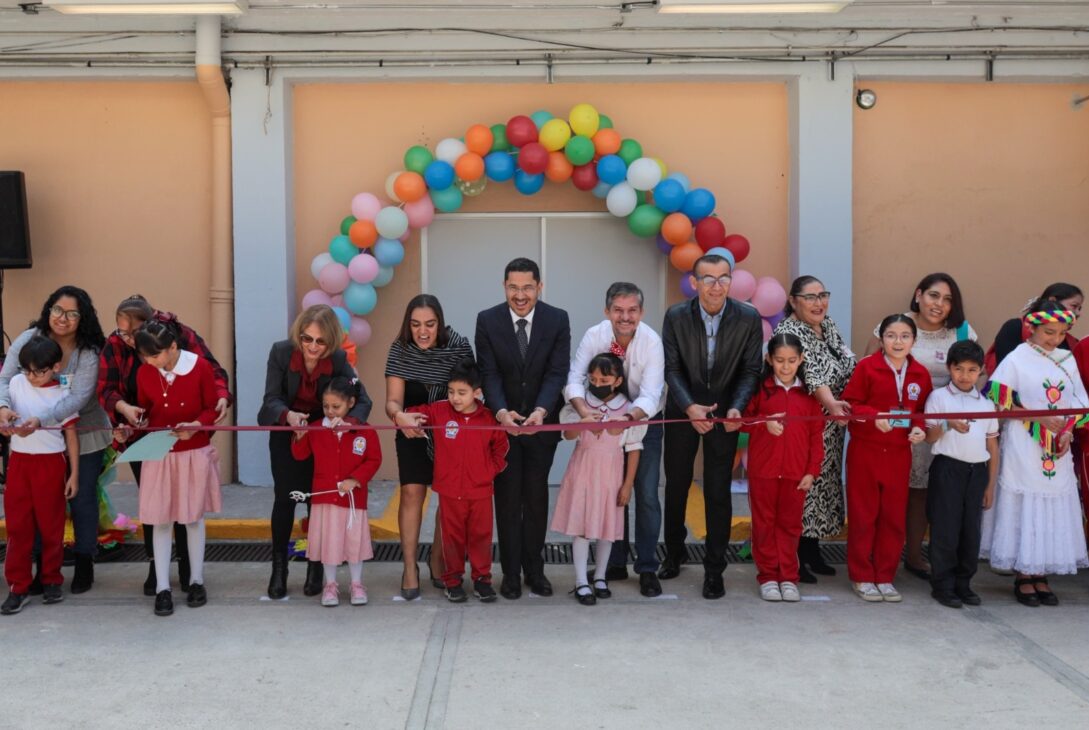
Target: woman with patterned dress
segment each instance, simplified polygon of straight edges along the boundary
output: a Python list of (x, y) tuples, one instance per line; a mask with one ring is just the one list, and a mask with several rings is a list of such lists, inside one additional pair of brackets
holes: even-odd
[[(805, 355), (802, 366), (806, 388), (820, 403), (827, 414), (834, 416), (849, 416), (850, 406), (840, 398), (856, 364), (856, 357), (847, 346), (834, 321), (827, 316), (830, 294), (819, 279), (812, 276), (801, 276), (793, 282), (785, 311), (787, 315), (775, 329), (775, 334), (786, 333), (793, 334), (801, 340)], [(806, 497), (803, 513), (803, 528), (798, 550), (801, 583), (816, 583), (815, 574), (835, 576), (835, 569), (825, 563), (819, 553), (819, 539), (837, 535), (843, 528), (845, 511), (842, 472), (846, 423), (837, 421), (827, 421), (823, 436), (824, 456), (820, 472)]]

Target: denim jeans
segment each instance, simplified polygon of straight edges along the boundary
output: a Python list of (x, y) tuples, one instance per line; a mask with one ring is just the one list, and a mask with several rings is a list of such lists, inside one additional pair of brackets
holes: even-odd
[(94, 556), (97, 550), (98, 524), (99, 515), (97, 493), (97, 483), (101, 472), (105, 449), (94, 452), (80, 455), (79, 460), (78, 493), (68, 504), (75, 538), (74, 552), (78, 554)]
[[(635, 505), (635, 537), (636, 557), (633, 568), (635, 573), (654, 572), (658, 569), (657, 549), (662, 517), (662, 510), (659, 498), (659, 486), (663, 436), (663, 427), (660, 423), (649, 426), (644, 438), (633, 489)], [(610, 565), (626, 565), (629, 548), (627, 511), (625, 511), (625, 539), (614, 542), (610, 557)], [(662, 417), (660, 413), (651, 418), (656, 421)]]

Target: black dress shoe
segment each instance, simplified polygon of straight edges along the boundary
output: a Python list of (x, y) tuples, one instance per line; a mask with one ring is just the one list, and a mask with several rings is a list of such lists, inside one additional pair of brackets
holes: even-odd
[(277, 600), (284, 598), (287, 593), (288, 561), (286, 553), (274, 553), (272, 557), (272, 570), (267, 589), (267, 594), (270, 599)]
[(675, 578), (680, 574), (680, 562), (669, 557), (667, 557), (662, 563), (658, 571), (657, 576), (659, 579), (668, 580)]
[(643, 596), (652, 598), (662, 595), (662, 590), (661, 585), (658, 578), (654, 572), (644, 572), (640, 574), (640, 592)]
[(615, 581), (626, 580), (628, 577), (628, 572), (625, 565), (608, 565), (605, 576), (606, 580), (611, 581)]
[[(1038, 588), (1036, 588), (1036, 594), (1041, 605), (1054, 607), (1059, 605), (1059, 601), (1056, 595), (1049, 590), (1044, 590), (1042, 591)], [(1042, 579), (1033, 579), (1034, 586), (1042, 584), (1049, 587), (1046, 577)]]
[(525, 581), (531, 592), (539, 596), (548, 597), (553, 595), (553, 589), (548, 579), (542, 574), (540, 575), (531, 577), (527, 576)]
[(575, 587), (571, 592), (580, 604), (586, 606), (596, 605), (597, 600), (594, 593), (593, 589), (588, 585), (583, 584)]
[(521, 587), (518, 577), (504, 576), (501, 583), (500, 594), (503, 598), (510, 600), (515, 600), (521, 598)]
[(154, 614), (157, 616), (170, 616), (173, 612), (173, 604), (171, 591), (165, 590), (160, 592), (156, 595), (154, 607)]
[(94, 561), (92, 555), (81, 554), (77, 553), (75, 557), (75, 569), (73, 577), (70, 584), (70, 592), (74, 594), (80, 594), (90, 590), (94, 581)]
[(924, 569), (912, 566), (906, 559), (903, 564), (906, 571), (922, 580), (930, 581), (932, 576), (930, 572)]
[(702, 591), (702, 594), (705, 599), (717, 599), (725, 596), (725, 590), (723, 578), (721, 574), (713, 573), (705, 573)]
[(1023, 605), (1031, 607), (1039, 607), (1041, 603), (1037, 592), (1025, 593), (1020, 590), (1020, 586), (1025, 585), (1032, 585), (1036, 582), (1030, 579), (1016, 579), (1014, 582), (1014, 593), (1017, 601)]
[(143, 585), (143, 595), (149, 597), (156, 596), (156, 588), (157, 584), (155, 566), (153, 559), (149, 564), (148, 574)]
[(958, 588), (954, 590), (954, 594), (966, 605), (971, 606), (978, 606), (982, 604), (982, 600), (980, 596), (970, 589), (971, 588)]
[(930, 595), (940, 604), (946, 607), (953, 608), (962, 608), (963, 604), (962, 600), (955, 595), (946, 591), (933, 590)]
[(799, 563), (799, 582), (806, 584), (814, 584), (818, 582), (818, 580), (814, 574), (810, 572), (804, 563)]
[(187, 605), (192, 608), (204, 606), (207, 602), (207, 593), (205, 588), (202, 584), (192, 583), (187, 593)]
[(308, 561), (307, 566), (307, 573), (305, 578), (303, 591), (305, 596), (315, 596), (320, 594), (323, 589), (323, 567), (320, 561)]
[(611, 598), (612, 594), (608, 586), (608, 582), (606, 580), (596, 579), (593, 582), (593, 590), (595, 598), (604, 599)]

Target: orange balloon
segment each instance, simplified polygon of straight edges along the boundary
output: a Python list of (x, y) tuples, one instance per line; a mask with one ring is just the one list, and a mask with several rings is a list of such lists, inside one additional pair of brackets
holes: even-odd
[(620, 149), (622, 140), (619, 134), (611, 127), (606, 129), (601, 129), (593, 135), (592, 140), (594, 144), (596, 156), (600, 156), (610, 154), (616, 154)]
[(674, 246), (679, 246), (688, 243), (691, 237), (693, 230), (693, 226), (689, 218), (684, 213), (676, 212), (668, 215), (663, 221), (661, 228), (661, 234), (664, 239)]
[(378, 233), (374, 222), (362, 219), (356, 221), (350, 226), (348, 234), (350, 241), (356, 246), (360, 248), (366, 248), (371, 246), (378, 240)]
[(473, 152), (467, 152), (459, 157), (455, 163), (455, 172), (458, 178), (467, 182), (473, 182), (479, 180), (483, 175), (485, 171), (485, 167), (483, 159), (480, 155)]
[(569, 161), (563, 150), (550, 152), (545, 173), (546, 178), (552, 182), (559, 183), (565, 182), (571, 178), (574, 168), (573, 164)]
[(686, 243), (672, 247), (669, 257), (671, 263), (678, 271), (685, 272), (690, 272), (696, 262), (703, 254), (701, 247), (695, 243)]
[(427, 192), (427, 187), (423, 177), (416, 172), (406, 171), (396, 177), (393, 187), (396, 197), (405, 203), (410, 203), (421, 199)]
[(482, 157), (488, 154), (491, 150), (494, 140), (494, 136), (490, 128), (481, 124), (476, 124), (467, 129), (464, 139), (467, 150)]

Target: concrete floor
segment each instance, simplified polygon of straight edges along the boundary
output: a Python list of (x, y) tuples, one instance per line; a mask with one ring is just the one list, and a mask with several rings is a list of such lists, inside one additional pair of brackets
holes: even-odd
[(710, 602), (699, 597), (700, 568), (691, 565), (655, 600), (642, 599), (633, 580), (613, 583), (615, 598), (582, 608), (565, 594), (572, 584), (568, 567), (549, 566), (557, 596), (451, 606), (429, 587), (417, 603), (394, 600), (401, 570), (396, 564), (367, 565), (370, 606), (326, 609), (301, 595), (302, 565), (293, 565), (287, 601), (262, 600), (268, 566), (254, 563), (208, 564), (209, 605), (196, 611), (179, 605), (173, 618), (153, 617), (151, 600), (139, 595), (143, 564), (100, 564), (94, 590), (51, 607), (34, 601), (19, 615), (0, 618), (0, 727), (204, 727), (283, 726), (391, 728), (701, 728), (705, 727), (846, 728), (952, 727), (961, 725), (1083, 727), (1089, 714), (1089, 592), (1085, 574), (1053, 580), (1061, 607), (1029, 609), (1013, 602), (1008, 580), (982, 569), (977, 585), (985, 606), (957, 611), (937, 606), (918, 579), (901, 577), (904, 604), (865, 604), (851, 594), (842, 575), (803, 589), (804, 603), (771, 605), (758, 600), (752, 565), (732, 566), (727, 571), (727, 598)]

